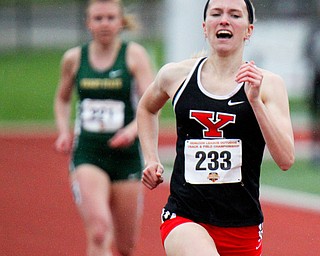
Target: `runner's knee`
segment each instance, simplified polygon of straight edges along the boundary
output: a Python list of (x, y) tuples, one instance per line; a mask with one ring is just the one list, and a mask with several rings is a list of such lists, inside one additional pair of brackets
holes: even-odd
[(119, 251), (120, 255), (125, 256), (129, 255), (128, 256), (133, 254), (133, 251), (135, 247), (137, 240), (136, 234), (130, 234), (132, 235), (120, 236), (116, 236), (116, 239), (115, 239), (118, 251)]
[(128, 256), (133, 254), (134, 244), (130, 244), (132, 245), (127, 245), (123, 246), (123, 245), (120, 247), (118, 247), (118, 252), (119, 250), (120, 255), (124, 256)]
[(111, 223), (110, 223), (106, 220), (100, 217), (100, 218), (93, 219), (89, 225), (89, 233), (94, 244), (98, 245), (98, 246), (103, 244), (109, 234), (109, 237), (112, 231)]

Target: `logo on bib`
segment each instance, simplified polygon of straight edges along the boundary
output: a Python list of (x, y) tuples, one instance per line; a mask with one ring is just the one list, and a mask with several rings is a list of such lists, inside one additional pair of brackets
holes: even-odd
[(208, 175), (208, 179), (212, 181), (213, 182), (214, 182), (218, 181), (220, 177), (218, 173), (216, 172), (210, 172)]

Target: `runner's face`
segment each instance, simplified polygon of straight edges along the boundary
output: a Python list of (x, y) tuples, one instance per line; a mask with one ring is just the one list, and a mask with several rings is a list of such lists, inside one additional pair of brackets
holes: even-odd
[(208, 7), (206, 20), (203, 22), (203, 26), (205, 35), (208, 39), (211, 46), (213, 50), (222, 53), (226, 53), (232, 50), (242, 49), (244, 45), (244, 41), (249, 38), (252, 33), (253, 29), (253, 25), (249, 24), (247, 8), (244, 0), (211, 0)]
[(103, 43), (108, 43), (114, 39), (119, 33), (122, 29), (123, 25), (123, 19), (121, 10), (120, 6), (116, 3), (108, 2), (96, 2), (89, 7), (87, 17), (87, 26), (89, 30), (92, 34), (93, 38)]

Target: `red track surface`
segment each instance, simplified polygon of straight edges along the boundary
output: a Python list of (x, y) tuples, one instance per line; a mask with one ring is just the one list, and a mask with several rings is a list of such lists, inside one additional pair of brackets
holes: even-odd
[[(53, 136), (22, 136), (8, 136), (0, 135), (0, 256), (57, 256), (61, 255), (74, 256), (85, 256), (85, 238), (82, 223), (73, 203), (68, 182), (68, 157), (57, 154), (53, 149)], [(264, 256), (313, 256), (320, 255), (320, 212), (314, 212), (268, 203), (263, 203), (264, 212), (266, 220), (264, 226)], [(161, 245), (159, 233), (160, 215), (161, 209), (165, 202), (168, 194), (168, 185), (162, 185), (154, 191), (145, 191), (144, 217), (140, 240), (137, 246), (136, 256), (160, 256), (165, 255)]]

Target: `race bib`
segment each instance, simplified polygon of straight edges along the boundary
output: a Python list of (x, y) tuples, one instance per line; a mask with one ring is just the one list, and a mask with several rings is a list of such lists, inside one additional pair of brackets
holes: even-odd
[(86, 99), (82, 102), (81, 107), (82, 110), (81, 115), (82, 126), (86, 131), (93, 132), (114, 132), (123, 127), (125, 118), (124, 110), (126, 105), (121, 101), (109, 100), (100, 100)]
[(241, 182), (242, 178), (241, 170), (242, 162), (242, 147), (241, 140), (237, 139), (215, 139), (211, 140), (205, 139), (194, 139), (185, 141), (185, 147), (184, 151), (185, 157), (185, 178), (188, 183), (195, 184), (215, 184), (234, 183)]

